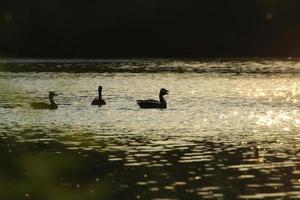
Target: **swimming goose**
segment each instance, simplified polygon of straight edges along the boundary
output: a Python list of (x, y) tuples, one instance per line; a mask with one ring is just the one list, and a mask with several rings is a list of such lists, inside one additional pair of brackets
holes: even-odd
[(49, 96), (50, 104), (49, 104), (42, 102), (35, 102), (31, 103), (31, 106), (35, 109), (49, 109), (53, 110), (58, 108), (57, 104), (54, 102), (53, 97), (58, 95), (53, 92), (49, 92)]
[(99, 105), (99, 107), (102, 105), (106, 105), (106, 103), (102, 98), (102, 86), (99, 86), (98, 89), (98, 97), (95, 98), (91, 103), (91, 105)]
[(164, 88), (163, 87), (160, 91), (159, 96), (159, 101), (151, 99), (145, 100), (137, 100), (137, 104), (141, 107), (140, 108), (146, 109), (157, 108), (163, 109), (167, 108), (167, 104), (163, 96), (168, 94), (169, 91)]

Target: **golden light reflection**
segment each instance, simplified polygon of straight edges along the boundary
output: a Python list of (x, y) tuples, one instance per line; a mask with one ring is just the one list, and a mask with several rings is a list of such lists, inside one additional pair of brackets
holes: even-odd
[[(266, 112), (268, 113), (261, 115), (257, 116), (257, 124), (262, 125), (270, 126), (279, 125), (283, 125), (286, 123), (295, 122), (295, 120), (294, 118), (290, 116), (290, 113), (281, 111), (277, 112), (275, 112), (272, 110), (268, 111)], [(290, 131), (290, 128), (288, 127), (283, 127), (282, 130), (285, 131)]]
[(272, 80), (265, 81), (261, 80), (253, 84), (253, 80), (247, 84), (243, 87), (237, 88), (239, 94), (245, 97), (251, 101), (259, 102), (262, 108), (267, 108), (270, 104), (274, 108), (263, 111), (259, 113), (255, 111), (249, 112), (248, 119), (254, 119), (258, 125), (265, 126), (273, 127), (284, 132), (288, 132), (292, 130), (291, 126), (300, 126), (299, 111), (297, 107), (300, 97), (300, 89), (298, 86), (299, 84), (297, 79), (285, 78), (272, 78)]
[[(298, 86), (297, 82), (291, 82), (287, 79), (282, 86), (282, 82), (271, 81), (271, 85), (269, 82), (268, 84), (264, 83), (258, 83), (251, 86), (256, 88), (248, 88), (246, 91), (245, 88), (238, 88), (238, 90), (241, 95), (245, 95), (249, 97), (254, 97), (260, 99), (268, 99), (268, 101), (285, 101), (290, 102), (297, 103), (299, 98), (300, 98), (300, 90)], [(260, 86), (264, 84), (264, 87)]]

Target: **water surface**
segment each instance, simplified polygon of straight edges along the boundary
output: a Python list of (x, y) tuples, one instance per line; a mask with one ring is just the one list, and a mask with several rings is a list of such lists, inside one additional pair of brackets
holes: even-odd
[[(300, 169), (299, 162), (300, 148), (299, 141), (300, 111), (299, 107), (300, 93), (300, 64), (296, 61), (252, 61), (182, 61), (176, 60), (98, 61), (27, 60), (23, 61), (2, 61), (0, 76), (0, 145), (1, 151), (0, 180), (0, 199), (38, 199), (45, 196), (49, 199), (100, 199), (197, 199), (202, 198), (225, 199), (300, 198)], [(158, 99), (158, 91), (163, 87), (171, 91), (167, 98), (168, 106), (167, 110), (143, 110), (138, 108), (135, 100), (149, 98)], [(48, 91), (54, 91), (60, 95), (55, 98), (60, 107), (56, 110), (34, 110), (29, 106), (32, 101), (47, 101)], [(103, 85), (103, 97), (108, 104), (102, 107), (90, 106), (90, 102), (97, 94), (97, 85)]]

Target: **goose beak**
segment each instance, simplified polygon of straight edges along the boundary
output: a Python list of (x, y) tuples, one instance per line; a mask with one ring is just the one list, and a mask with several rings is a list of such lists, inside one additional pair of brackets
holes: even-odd
[(166, 94), (169, 94), (169, 92), (170, 91), (166, 90)]

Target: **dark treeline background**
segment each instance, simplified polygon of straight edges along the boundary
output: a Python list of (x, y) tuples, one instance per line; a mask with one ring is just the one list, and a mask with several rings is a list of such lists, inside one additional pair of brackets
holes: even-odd
[(0, 7), (0, 56), (20, 57), (109, 58), (147, 57), (177, 57), (181, 58), (188, 57), (250, 57), (254, 56), (265, 57), (275, 57), (300, 56), (300, 1), (296, 0), (89, 0), (85, 1), (63, 0), (3, 0)]

